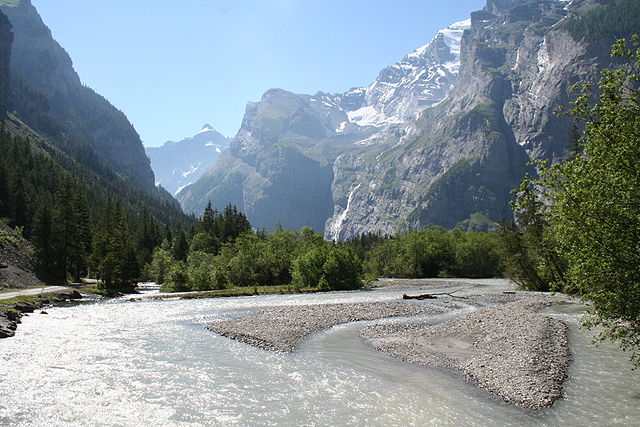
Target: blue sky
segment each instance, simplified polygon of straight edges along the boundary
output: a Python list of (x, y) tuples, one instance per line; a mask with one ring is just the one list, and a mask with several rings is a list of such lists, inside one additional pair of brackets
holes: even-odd
[(258, 101), (269, 88), (282, 88), (296, 93), (339, 92), (371, 83), (382, 68), (401, 59), (407, 53), (428, 42), (438, 29), (456, 21), (466, 19), (471, 11), (481, 9), (486, 0), (167, 0), (32, 0), (55, 37), (69, 53), (83, 82), (107, 98), (127, 115), (148, 147), (194, 135), (204, 123), (209, 123), (225, 135), (234, 136), (240, 126), (247, 101)]

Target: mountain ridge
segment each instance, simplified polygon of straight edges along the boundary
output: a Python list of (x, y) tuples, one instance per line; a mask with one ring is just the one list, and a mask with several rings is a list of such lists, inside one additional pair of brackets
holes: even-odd
[[(559, 107), (567, 107), (572, 98), (571, 87), (580, 81), (596, 81), (601, 69), (612, 63), (608, 53), (613, 38), (578, 39), (567, 30), (567, 22), (578, 22), (598, 8), (615, 8), (623, 0), (488, 0), (484, 9), (471, 13), (470, 18), (438, 32), (431, 42), (381, 71), (375, 83), (340, 94), (295, 95), (280, 89), (267, 91), (260, 102), (248, 104), (243, 124), (225, 156), (199, 180), (176, 195), (185, 210), (199, 213), (210, 199), (218, 207), (232, 201), (246, 212), (251, 222), (270, 229), (279, 223), (291, 229), (310, 224), (330, 239), (345, 239), (368, 231), (391, 234), (404, 230), (439, 225), (451, 228), (463, 223), (482, 230), (501, 218), (511, 218), (512, 191), (526, 172), (536, 173), (529, 160), (563, 161), (571, 150), (572, 119), (553, 113)], [(300, 168), (307, 168), (313, 177), (309, 182), (300, 178)], [(286, 206), (296, 214), (276, 210), (275, 206)], [(487, 218), (474, 226), (473, 218)], [(446, 44), (446, 35), (457, 37)], [(282, 187), (287, 183), (297, 189)], [(461, 63), (451, 61), (455, 55)], [(425, 81), (414, 81), (417, 75)]]
[[(155, 188), (154, 175), (138, 134), (125, 115), (107, 100), (83, 84), (73, 67), (71, 58), (61, 45), (55, 40), (30, 0), (22, 0), (16, 7), (2, 6), (0, 10), (9, 18), (13, 32), (13, 40), (11, 60), (12, 80), (11, 109), (37, 131), (53, 138), (63, 150), (67, 146), (87, 145), (83, 151), (92, 151), (98, 160), (108, 164), (135, 186), (150, 194), (165, 198), (169, 196)], [(80, 160), (84, 160), (71, 150), (66, 150)]]
[[(261, 228), (271, 229), (279, 223), (291, 229), (309, 225), (318, 230), (324, 230), (326, 221), (332, 214), (333, 198), (330, 190), (334, 175), (333, 163), (340, 154), (353, 148), (370, 144), (425, 109), (428, 103), (437, 103), (443, 99), (456, 77), (455, 70), (441, 73), (437, 72), (438, 55), (443, 56), (449, 61), (452, 54), (440, 31), (431, 42), (381, 72), (377, 80), (368, 87), (352, 89), (342, 94), (317, 93), (313, 95), (299, 95), (280, 89), (266, 91), (260, 102), (248, 102), (240, 130), (231, 143), (228, 151), (195, 183), (182, 190), (177, 196), (186, 211), (200, 212), (210, 199), (216, 207), (234, 203), (247, 214), (252, 223)], [(400, 91), (405, 99), (410, 96), (412, 101), (397, 105), (385, 112), (378, 100), (397, 97)], [(422, 63), (435, 68), (431, 74), (420, 72), (414, 63)], [(301, 176), (302, 169), (312, 174), (311, 180)], [(304, 168), (293, 165), (294, 159), (305, 164)], [(290, 183), (289, 189), (281, 186), (286, 182)], [(453, 30), (460, 37), (463, 30)], [(283, 172), (273, 171), (274, 167), (280, 168)]]

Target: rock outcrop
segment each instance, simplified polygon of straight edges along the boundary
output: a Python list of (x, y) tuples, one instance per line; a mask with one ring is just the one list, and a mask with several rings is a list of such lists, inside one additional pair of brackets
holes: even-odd
[[(11, 303), (10, 305), (0, 304), (0, 338), (6, 338), (14, 336), (17, 326), (21, 321), (20, 319), (24, 313), (32, 313), (36, 310), (53, 304), (82, 299), (82, 295), (76, 290), (71, 289), (42, 294), (29, 298), (28, 300)], [(43, 310), (42, 314), (47, 314)]]
[(7, 226), (0, 224), (0, 289), (5, 288), (25, 288), (35, 286), (44, 286), (43, 282), (39, 279), (36, 272), (37, 266), (35, 259), (35, 249), (29, 242), (18, 235), (14, 230)]

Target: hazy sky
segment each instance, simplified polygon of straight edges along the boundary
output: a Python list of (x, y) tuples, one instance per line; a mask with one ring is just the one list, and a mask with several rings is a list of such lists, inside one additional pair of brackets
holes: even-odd
[(382, 68), (401, 59), (407, 53), (428, 42), (438, 29), (456, 21), (468, 18), (470, 11), (482, 9), (486, 0), (110, 0), (32, 0), (55, 37), (70, 54), (83, 82), (107, 98), (127, 115), (147, 146), (158, 146), (169, 140), (178, 140), (196, 133), (204, 123), (209, 123), (225, 135), (234, 136), (240, 126), (247, 101), (258, 101), (267, 89), (280, 88), (299, 93), (342, 92), (350, 88), (370, 84)]

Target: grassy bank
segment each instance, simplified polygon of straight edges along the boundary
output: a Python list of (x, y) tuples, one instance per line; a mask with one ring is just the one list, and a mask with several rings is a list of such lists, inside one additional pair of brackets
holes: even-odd
[(98, 288), (97, 284), (90, 284), (92, 285), (87, 285), (76, 289), (80, 292), (99, 295), (102, 296), (109, 297), (107, 296), (112, 296), (109, 291), (108, 291), (104, 289)]
[(225, 297), (235, 297), (261, 295), (279, 294), (313, 293), (322, 291), (319, 287), (306, 287), (297, 289), (290, 286), (260, 286), (258, 287), (239, 287), (220, 290), (182, 293), (165, 294), (142, 298), (135, 298), (132, 300), (150, 299), (157, 300), (177, 298), (182, 299), (220, 298)]

